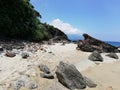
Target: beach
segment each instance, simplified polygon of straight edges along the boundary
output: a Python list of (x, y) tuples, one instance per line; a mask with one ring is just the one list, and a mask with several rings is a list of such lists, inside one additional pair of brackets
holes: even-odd
[[(37, 83), (38, 87), (33, 90), (69, 90), (60, 83), (59, 83), (57, 78), (55, 74), (56, 67), (57, 67), (60, 61), (64, 61), (62, 62), (73, 64), (78, 70), (83, 75), (88, 77), (97, 84), (97, 87), (93, 88), (90, 88), (88, 87), (83, 90), (120, 90), (120, 85), (119, 87), (120, 79), (119, 81), (120, 71), (120, 59), (115, 59), (111, 58), (106, 56), (107, 53), (103, 53), (101, 54), (103, 58), (103, 62), (94, 62), (90, 60), (88, 60), (88, 56), (92, 53), (90, 52), (84, 52), (80, 50), (76, 50), (77, 44), (72, 43), (68, 43), (64, 45), (61, 43), (54, 43), (56, 44), (52, 45), (43, 44), (39, 46), (39, 44), (36, 46), (40, 47), (36, 49), (38, 50), (34, 52), (30, 52), (29, 48), (26, 46), (27, 47), (23, 50), (29, 53), (29, 57), (26, 59), (21, 58), (21, 53), (24, 51), (20, 51), (15, 57), (7, 57), (5, 56), (5, 52), (0, 54), (0, 90), (15, 90), (14, 88), (14, 84), (18, 79), (23, 78), (27, 81), (25, 82), (33, 81)], [(40, 75), (41, 72), (38, 67), (41, 64), (43, 64), (49, 67), (52, 73), (55, 77), (56, 78), (52, 79), (41, 78)], [(25, 87), (22, 87), (18, 90), (30, 90), (26, 85)], [(120, 53), (116, 53), (119, 57), (120, 58)]]

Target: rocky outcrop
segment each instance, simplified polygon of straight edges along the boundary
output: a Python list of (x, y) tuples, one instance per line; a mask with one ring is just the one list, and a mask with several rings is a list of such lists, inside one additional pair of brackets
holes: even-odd
[(56, 72), (55, 72), (57, 76), (59, 82), (71, 90), (76, 89), (82, 89), (86, 88), (86, 85), (84, 79), (82, 75), (76, 68), (74, 65), (70, 65), (63, 62), (60, 62), (59, 66), (57, 68)]
[(56, 72), (55, 72), (59, 82), (71, 90), (77, 89), (81, 89), (79, 90), (86, 88), (87, 85), (88, 87), (92, 88), (97, 86), (97, 84), (96, 84), (91, 80), (85, 76), (83, 77), (81, 73), (77, 70), (75, 66), (73, 65), (68, 64), (61, 61), (59, 64), (59, 66), (57, 66), (57, 68)]
[(101, 61), (102, 63), (103, 59), (99, 52), (98, 51), (94, 51), (93, 53), (89, 55), (88, 59), (92, 61)]
[[(51, 40), (53, 42), (57, 42), (68, 41), (66, 42), (70, 41), (65, 33), (63, 32), (59, 29), (54, 27), (54, 29), (53, 27), (51, 31), (51, 29), (47, 29), (47, 31), (51, 37), (50, 41)], [(48, 28), (47, 26), (46, 28)]]
[(84, 40), (79, 40), (77, 43), (77, 48), (78, 48), (83, 51), (90, 52), (92, 52), (96, 50), (100, 52), (119, 52), (118, 47), (113, 46), (107, 43), (100, 40), (96, 39), (92, 37), (87, 34), (83, 34)]
[(110, 53), (105, 56), (107, 56), (115, 59), (119, 59), (118, 55), (115, 53)]

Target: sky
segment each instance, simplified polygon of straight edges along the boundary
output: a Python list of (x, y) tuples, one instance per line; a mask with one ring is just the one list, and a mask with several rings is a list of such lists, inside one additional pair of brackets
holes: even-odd
[(43, 22), (45, 22), (56, 27), (60, 29), (70, 37), (75, 37), (79, 38), (83, 33), (86, 33), (98, 39), (100, 39), (106, 41), (120, 41), (120, 0), (31, 0), (31, 3), (38, 12), (42, 15), (42, 19), (39, 19)]

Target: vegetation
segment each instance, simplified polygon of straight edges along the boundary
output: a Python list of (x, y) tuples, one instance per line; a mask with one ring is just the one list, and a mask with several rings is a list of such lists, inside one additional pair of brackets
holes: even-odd
[(41, 18), (41, 16), (35, 9), (34, 11), (34, 7), (30, 4), (30, 0), (0, 0), (0, 37), (13, 38), (19, 39), (23, 39), (27, 40), (34, 41), (46, 40), (53, 37), (55, 32), (51, 33), (47, 31), (52, 30), (54, 31), (55, 28), (54, 27), (49, 25), (45, 23), (41, 23), (39, 19), (37, 18)]

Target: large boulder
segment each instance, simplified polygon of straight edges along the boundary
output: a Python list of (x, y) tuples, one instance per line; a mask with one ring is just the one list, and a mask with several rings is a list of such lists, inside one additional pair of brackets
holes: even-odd
[(96, 39), (92, 37), (87, 34), (83, 34), (84, 40), (79, 40), (77, 43), (77, 48), (78, 48), (83, 51), (92, 52), (96, 50), (100, 52), (119, 52), (118, 47), (113, 46), (107, 43), (100, 40)]
[(94, 51), (93, 53), (89, 55), (88, 59), (94, 61), (103, 61), (103, 59), (99, 52), (98, 51)]
[(86, 88), (86, 84), (82, 75), (76, 68), (74, 65), (70, 65), (66, 63), (62, 62), (61, 63), (60, 61), (59, 66), (57, 66), (57, 69), (55, 73), (56, 73), (57, 77), (59, 82), (71, 90), (76, 89), (82, 89)]

